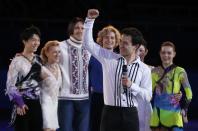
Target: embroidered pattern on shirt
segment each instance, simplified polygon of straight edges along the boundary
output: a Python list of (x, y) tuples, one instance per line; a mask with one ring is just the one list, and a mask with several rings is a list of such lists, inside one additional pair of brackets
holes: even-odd
[(82, 49), (79, 50), (79, 49), (69, 44), (68, 43), (69, 47), (71, 66), (70, 70), (71, 76), (71, 82), (72, 84), (70, 89), (70, 93), (73, 94), (87, 94), (88, 92), (88, 84), (86, 78), (87, 78), (88, 68), (88, 54), (86, 50)]
[(87, 86), (88, 88), (87, 77), (88, 70), (89, 56), (87, 50), (83, 49), (82, 50), (83, 65), (83, 80), (82, 78), (83, 86), (83, 94), (84, 94), (88, 93), (88, 89)]

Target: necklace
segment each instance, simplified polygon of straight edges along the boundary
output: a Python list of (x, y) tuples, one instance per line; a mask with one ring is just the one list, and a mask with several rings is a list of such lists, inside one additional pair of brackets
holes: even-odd
[(55, 77), (57, 80), (58, 77), (58, 72), (59, 74), (58, 70), (59, 72), (58, 68), (59, 69), (57, 64), (46, 64), (46, 66), (49, 70)]
[(22, 56), (31, 63), (32, 63), (34, 59), (34, 55), (32, 56), (30, 57), (32, 58), (30, 58), (26, 56), (22, 53), (21, 54)]

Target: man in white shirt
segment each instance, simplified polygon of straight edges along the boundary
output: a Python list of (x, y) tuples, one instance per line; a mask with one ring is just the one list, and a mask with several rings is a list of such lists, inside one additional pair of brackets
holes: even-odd
[(60, 60), (60, 64), (62, 67), (63, 84), (61, 90), (60, 88), (59, 97), (59, 104), (58, 109), (59, 117), (60, 131), (88, 131), (89, 125), (89, 102), (88, 97), (89, 99), (88, 84), (88, 65), (90, 57), (90, 56), (89, 52), (82, 47), (82, 43), (83, 27), (84, 20), (81, 18), (76, 17), (69, 23), (68, 30), (68, 31), (70, 38), (61, 42), (60, 44), (61, 54)]
[[(142, 100), (144, 99), (138, 99), (138, 109), (139, 123), (140, 131), (151, 131), (150, 124), (150, 122), (152, 110), (151, 102), (147, 101)], [(136, 53), (137, 53), (137, 54), (140, 58), (141, 61), (144, 62), (144, 59), (148, 52), (147, 43), (146, 41), (142, 43), (138, 49)], [(148, 65), (148, 67), (152, 70), (153, 67), (154, 69), (154, 66)]]
[[(127, 28), (121, 31), (122, 36), (121, 37), (121, 42), (119, 46), (120, 54), (117, 54), (102, 48), (95, 43), (93, 39), (92, 32), (93, 25), (94, 23), (94, 19), (99, 16), (99, 11), (96, 9), (89, 9), (88, 12), (87, 17), (85, 21), (84, 28), (84, 32), (83, 43), (86, 48), (93, 56), (99, 60), (102, 65), (103, 69), (103, 81), (104, 101), (105, 105), (103, 110), (101, 126), (101, 131), (131, 131), (131, 130), (135, 131), (139, 131), (139, 125), (137, 108), (138, 106), (137, 99), (141, 98), (142, 100), (150, 101), (152, 94), (152, 90), (151, 71), (147, 65), (140, 61), (140, 57), (136, 56), (136, 51), (139, 47), (140, 43), (142, 42), (143, 38), (140, 31), (135, 28)], [(123, 65), (127, 65), (127, 77), (122, 77), (122, 71)]]

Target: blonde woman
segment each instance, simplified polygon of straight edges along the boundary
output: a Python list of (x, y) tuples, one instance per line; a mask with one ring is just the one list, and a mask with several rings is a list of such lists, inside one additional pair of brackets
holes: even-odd
[(45, 68), (46, 66), (46, 71), (49, 72), (49, 77), (48, 77), (42, 81), (41, 98), (41, 103), (43, 119), (43, 127), (44, 131), (55, 131), (58, 127), (59, 129), (57, 112), (58, 104), (58, 95), (59, 89), (62, 83), (62, 79), (61, 72), (59, 65), (58, 65), (60, 54), (59, 42), (57, 41), (48, 41), (42, 49), (41, 52), (41, 57), (43, 61)]

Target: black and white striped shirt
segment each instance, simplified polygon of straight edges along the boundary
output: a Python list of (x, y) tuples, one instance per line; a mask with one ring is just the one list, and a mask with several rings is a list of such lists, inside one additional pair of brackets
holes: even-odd
[(124, 57), (123, 57), (119, 54), (117, 54), (101, 47), (97, 44), (94, 41), (92, 35), (92, 31), (94, 20), (88, 19), (85, 20), (84, 29), (83, 44), (87, 50), (91, 52), (91, 54), (101, 62), (103, 69), (103, 81), (104, 101), (105, 105), (124, 107), (133, 107), (133, 106), (137, 107), (138, 105), (137, 101), (138, 97), (142, 97), (140, 98), (149, 102), (152, 96), (152, 89), (151, 72), (148, 66), (142, 62), (140, 60), (138, 56), (137, 59), (131, 63), (127, 65), (128, 71), (128, 77), (132, 82), (132, 83), (131, 87), (126, 90), (125, 92), (121, 82), (122, 73), (122, 69), (123, 65), (127, 63)]

